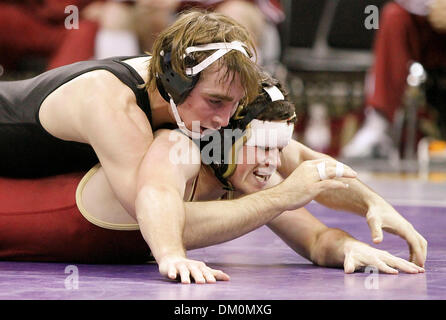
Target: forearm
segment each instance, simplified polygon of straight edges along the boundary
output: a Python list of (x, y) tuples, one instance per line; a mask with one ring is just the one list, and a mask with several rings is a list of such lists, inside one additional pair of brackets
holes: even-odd
[(320, 193), (315, 200), (325, 206), (337, 210), (341, 210), (355, 213), (361, 216), (365, 216), (370, 206), (384, 200), (376, 193), (368, 187), (357, 178), (352, 179), (338, 178), (348, 184), (349, 188), (345, 190), (341, 189), (335, 190), (328, 190)]
[(143, 237), (149, 246), (153, 255), (157, 262), (167, 256), (172, 256), (185, 257), (186, 253), (182, 239), (184, 228), (185, 219), (184, 207), (181, 197), (173, 191), (160, 188), (154, 188), (146, 187), (139, 192), (136, 202), (136, 213), (139, 226)]
[[(347, 179), (343, 178), (336, 178), (349, 185), (349, 189), (338, 189), (321, 192), (315, 200), (328, 207), (338, 210), (342, 210), (352, 212), (364, 216), (371, 205), (382, 200), (383, 199), (379, 196), (357, 178), (351, 178)], [(325, 159), (323, 158), (335, 160), (332, 157), (315, 151), (293, 140), (285, 150), (282, 161), (283, 165), (279, 169), (279, 170), (283, 177), (288, 177), (304, 160)]]
[(267, 223), (278, 215), (284, 211), (283, 203), (279, 191), (275, 187), (267, 190), (261, 191), (238, 199), (222, 201), (192, 202), (185, 203), (186, 219), (183, 241), (187, 249), (191, 249), (213, 245), (234, 239), (243, 235)]

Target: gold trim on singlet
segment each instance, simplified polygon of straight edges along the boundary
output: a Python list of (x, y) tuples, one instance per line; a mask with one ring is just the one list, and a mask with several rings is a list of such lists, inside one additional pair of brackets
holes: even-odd
[[(86, 184), (93, 175), (98, 171), (101, 166), (99, 162), (87, 172), (81, 180), (77, 187), (76, 192), (76, 203), (79, 210), (86, 220), (93, 224), (102, 228), (113, 230), (124, 231), (132, 231), (139, 230), (139, 224), (119, 224), (107, 222), (99, 219), (95, 217), (88, 212), (83, 205), (82, 200), (82, 193)], [(193, 180), (192, 191), (189, 197), (188, 201), (192, 201), (195, 193), (198, 176)]]
[(81, 180), (76, 190), (76, 203), (79, 210), (86, 220), (87, 220), (93, 224), (102, 228), (113, 230), (132, 231), (139, 230), (139, 224), (120, 224), (110, 223), (99, 219), (95, 217), (88, 212), (83, 205), (82, 200), (82, 193), (86, 184), (89, 180), (99, 169), (101, 166), (99, 163), (96, 165), (87, 172)]

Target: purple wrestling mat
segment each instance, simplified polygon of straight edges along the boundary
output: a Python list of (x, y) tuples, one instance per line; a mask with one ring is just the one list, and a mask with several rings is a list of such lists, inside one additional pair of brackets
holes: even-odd
[[(343, 270), (318, 267), (296, 254), (265, 226), (247, 235), (233, 241), (212, 247), (191, 251), (189, 257), (203, 260), (212, 267), (221, 269), (231, 276), (231, 281), (202, 285), (181, 285), (163, 278), (158, 272), (157, 264), (135, 265), (90, 265), (59, 263), (34, 263), (0, 262), (0, 299), (30, 299), (34, 300), (49, 299), (89, 299), (199, 300), (241, 300), (352, 299), (421, 299), (446, 299), (446, 293), (446, 208), (413, 206), (409, 207), (399, 206), (397, 208), (429, 242), (425, 274), (404, 274), (392, 275), (357, 272), (353, 274), (344, 274)], [(329, 210), (317, 204), (313, 203), (306, 207), (326, 225), (343, 229), (358, 239), (371, 244), (370, 232), (364, 219), (355, 215)], [(407, 245), (401, 238), (384, 232), (384, 242), (377, 247), (407, 260), (409, 254)]]

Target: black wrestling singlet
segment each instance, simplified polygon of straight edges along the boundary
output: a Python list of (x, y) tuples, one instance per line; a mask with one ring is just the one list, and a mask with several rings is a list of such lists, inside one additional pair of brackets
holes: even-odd
[[(0, 82), (0, 176), (23, 178), (32, 178), (90, 169), (94, 165), (99, 162), (93, 148), (87, 144), (59, 139), (51, 135), (41, 126), (38, 116), (40, 107), (45, 98), (59, 87), (80, 75), (93, 70), (103, 69), (112, 73), (134, 92), (138, 105), (144, 112), (151, 124), (151, 113), (147, 91), (138, 87), (145, 82), (134, 69), (122, 61), (134, 57), (115, 57), (102, 60), (83, 61), (51, 70), (31, 79), (15, 81)], [(92, 105), (91, 109), (93, 113), (96, 106)]]

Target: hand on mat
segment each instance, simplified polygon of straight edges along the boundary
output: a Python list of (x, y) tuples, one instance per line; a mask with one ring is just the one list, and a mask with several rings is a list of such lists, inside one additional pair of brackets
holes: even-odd
[(409, 260), (415, 263), (419, 266), (424, 267), (427, 255), (427, 241), (414, 228), (409, 222), (405, 219), (389, 204), (384, 200), (378, 200), (375, 204), (370, 206), (366, 216), (367, 222), (371, 231), (373, 242), (377, 244), (383, 242), (383, 234), (382, 230), (399, 236), (408, 242), (410, 256)]
[(178, 279), (184, 284), (191, 284), (191, 278), (194, 279), (195, 283), (201, 284), (206, 283), (214, 283), (218, 280), (227, 281), (230, 279), (228, 275), (221, 271), (210, 268), (203, 262), (175, 256), (176, 257), (166, 257), (162, 259), (159, 264), (159, 270), (161, 274), (173, 280)]
[(285, 202), (288, 206), (287, 210), (293, 210), (302, 207), (312, 200), (322, 192), (331, 189), (343, 189), (348, 188), (348, 185), (341, 181), (333, 179), (337, 177), (350, 178), (355, 178), (358, 174), (349, 167), (331, 159), (323, 158), (325, 159), (308, 160), (301, 163), (279, 186), (281, 192), (285, 198)]
[(363, 267), (373, 267), (384, 273), (397, 274), (399, 270), (408, 273), (423, 273), (425, 270), (411, 262), (395, 256), (385, 251), (376, 249), (362, 242), (355, 240), (348, 240), (344, 246), (344, 251), (345, 255), (344, 262), (344, 273), (351, 273)]

